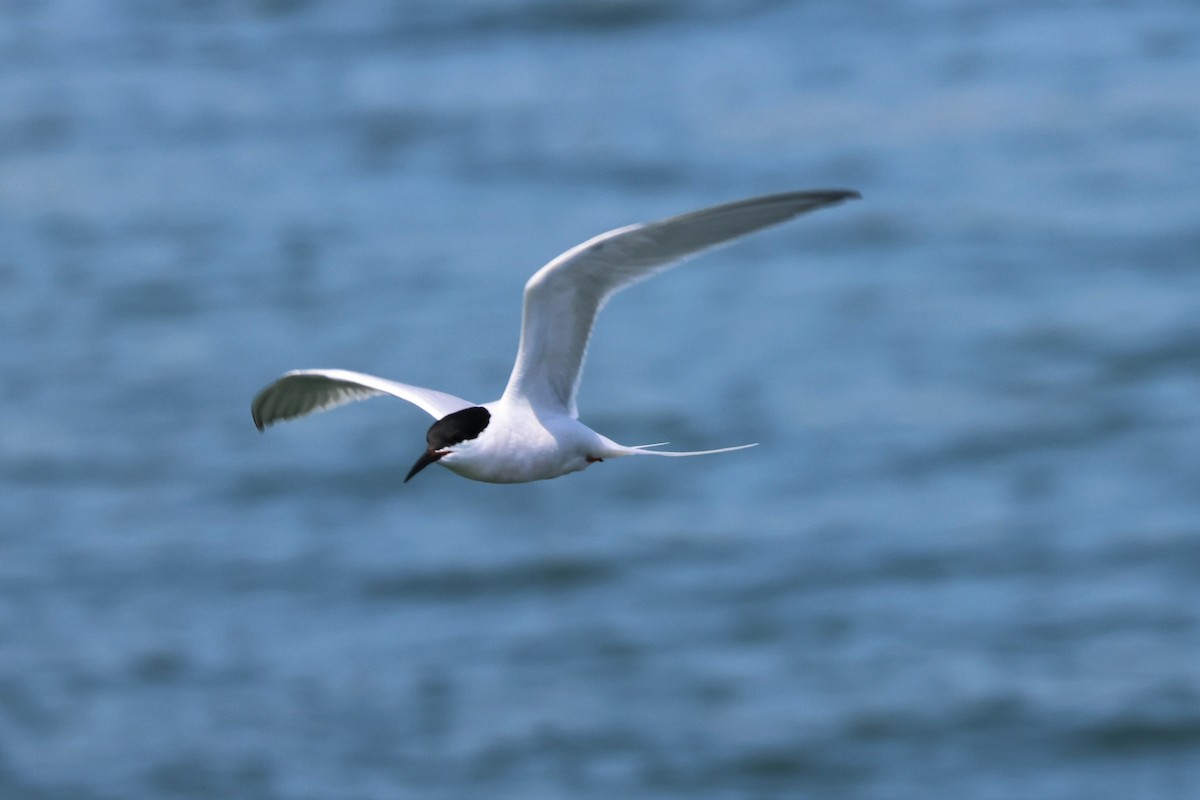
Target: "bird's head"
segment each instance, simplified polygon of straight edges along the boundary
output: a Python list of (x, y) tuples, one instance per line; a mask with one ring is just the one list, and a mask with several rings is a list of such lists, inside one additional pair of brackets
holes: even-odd
[(404, 479), (405, 483), (430, 464), (453, 452), (454, 445), (477, 438), (490, 422), (490, 412), (485, 408), (478, 406), (472, 406), (450, 414), (435, 422), (427, 431), (427, 448)]

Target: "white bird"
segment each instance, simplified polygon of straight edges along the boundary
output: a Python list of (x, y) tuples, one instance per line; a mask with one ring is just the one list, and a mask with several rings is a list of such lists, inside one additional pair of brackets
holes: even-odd
[(608, 459), (632, 455), (691, 456), (742, 450), (754, 444), (703, 451), (673, 452), (650, 449), (661, 445), (622, 446), (580, 423), (575, 400), (588, 341), (597, 313), (614, 293), (706, 250), (818, 208), (861, 196), (855, 191), (823, 190), (768, 195), (712, 207), (660, 221), (618, 228), (595, 237), (563, 253), (536, 272), (526, 283), (519, 350), (507, 385), (500, 399), (479, 405), (446, 393), (337, 368), (290, 371), (262, 390), (252, 401), (252, 417), (258, 428), (377, 395), (388, 394), (418, 406), (437, 420), (427, 431), (427, 447), (406, 476), (405, 483), (429, 464), (437, 463), (466, 478), (493, 483), (517, 483), (554, 478)]

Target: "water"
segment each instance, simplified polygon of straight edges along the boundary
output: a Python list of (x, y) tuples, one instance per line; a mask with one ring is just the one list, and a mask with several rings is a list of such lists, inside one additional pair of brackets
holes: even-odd
[[(1189, 3), (613, 3), (25, 2), (0, 4), (0, 477), (0, 796), (18, 798), (1010, 798), (1200, 797), (1200, 270), (1200, 19)], [(762, 441), (756, 450), (703, 459), (607, 463), (550, 483), (504, 487), (472, 484), (436, 468), (401, 486), (429, 421), (417, 410), (381, 399), (257, 434), (247, 411), (252, 394), (286, 368), (343, 365), (487, 401), (503, 386), (515, 348), (521, 283), (544, 260), (603, 229), (758, 193), (819, 186), (856, 187), (865, 198), (760, 236), (630, 291), (603, 314), (580, 395), (583, 419), (620, 442), (670, 441), (681, 450)]]

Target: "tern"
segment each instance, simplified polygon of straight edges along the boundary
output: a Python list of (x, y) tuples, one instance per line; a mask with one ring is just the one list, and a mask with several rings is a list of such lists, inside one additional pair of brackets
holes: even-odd
[(252, 402), (252, 416), (257, 429), (373, 396), (390, 395), (416, 405), (436, 420), (427, 432), (426, 447), (404, 479), (405, 484), (430, 464), (437, 463), (468, 479), (494, 483), (518, 483), (555, 478), (606, 460), (635, 455), (682, 457), (728, 452), (755, 446), (751, 444), (700, 451), (675, 452), (653, 449), (662, 445), (623, 446), (585, 426), (578, 418), (576, 397), (588, 342), (597, 314), (614, 293), (710, 249), (816, 209), (861, 197), (850, 190), (819, 190), (773, 194), (715, 206), (659, 221), (617, 228), (573, 247), (538, 270), (526, 283), (518, 353), (507, 386), (499, 399), (479, 405), (443, 392), (342, 369), (307, 369), (288, 372), (259, 392)]

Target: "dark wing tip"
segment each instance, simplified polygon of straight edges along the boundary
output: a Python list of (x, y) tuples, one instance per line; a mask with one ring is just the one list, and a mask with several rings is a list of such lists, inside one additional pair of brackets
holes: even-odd
[(861, 199), (862, 195), (857, 190), (843, 189), (829, 189), (827, 190), (818, 190), (798, 193), (800, 197), (808, 202), (807, 207), (801, 209), (801, 212), (813, 210), (839, 204), (847, 201)]
[[(264, 411), (269, 403), (271, 389), (275, 387), (273, 384), (258, 393), (252, 401), (251, 406), (251, 412), (253, 421), (257, 429), (262, 433), (265, 429), (270, 423), (264, 419)], [(275, 415), (272, 415), (271, 423), (275, 420)], [(266, 413), (270, 414), (269, 409)]]
[(861, 194), (856, 190), (837, 188), (828, 188), (786, 192), (760, 196), (701, 211), (695, 213), (704, 214), (716, 210), (734, 210), (740, 207), (755, 208), (766, 206), (780, 208), (787, 217), (793, 216), (848, 201), (861, 199)]
[(859, 191), (847, 189), (830, 189), (826, 190), (818, 190), (802, 193), (818, 197), (828, 203), (841, 202), (847, 200), (852, 200), (861, 199), (862, 195)]

